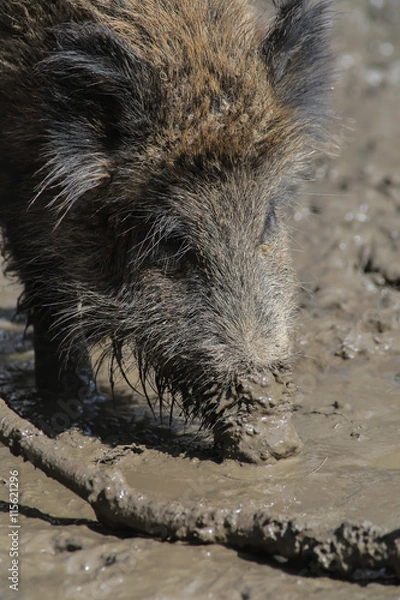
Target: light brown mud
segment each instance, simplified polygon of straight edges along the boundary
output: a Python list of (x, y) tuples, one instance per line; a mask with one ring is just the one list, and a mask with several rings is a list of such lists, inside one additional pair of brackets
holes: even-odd
[[(362, 525), (345, 523), (332, 530), (321, 531), (309, 527), (299, 520), (271, 515), (262, 510), (254, 511), (245, 507), (234, 510), (209, 506), (192, 507), (182, 502), (173, 502), (146, 495), (130, 487), (121, 473), (113, 468), (79, 463), (76, 454), (74, 459), (68, 458), (72, 448), (58, 437), (55, 443), (27, 421), (18, 417), (0, 398), (0, 440), (9, 447), (14, 455), (21, 456), (89, 503), (100, 522), (106, 527), (120, 530), (126, 534), (145, 534), (164, 541), (179, 541), (207, 544), (221, 544), (232, 548), (249, 550), (265, 558), (277, 556), (321, 573), (349, 578), (359, 571), (391, 574), (394, 582), (400, 582), (400, 531), (386, 532), (367, 524)], [(82, 434), (75, 432), (78, 444)], [(16, 481), (13, 473), (11, 481)]]
[[(156, 424), (143, 399), (121, 391), (114, 402), (104, 399), (95, 406), (85, 397), (58, 404), (44, 416), (32, 390), (32, 354), (28, 338), (23, 340), (23, 326), (10, 321), (18, 290), (3, 286), (1, 296), (1, 395), (24, 415), (33, 414), (32, 420), (50, 435), (59, 435), (69, 460), (78, 458), (81, 467), (103, 465), (122, 472), (129, 487), (165, 502), (178, 502), (205, 511), (211, 506), (218, 510), (261, 512), (299, 521), (315, 532), (332, 531), (342, 522), (358, 523), (369, 531), (400, 531), (400, 263), (400, 5), (398, 0), (339, 0), (333, 4), (339, 13), (337, 25), (338, 78), (335, 105), (342, 122), (343, 142), (338, 159), (317, 163), (315, 179), (298, 200), (291, 221), (295, 265), (302, 285), (295, 348), (294, 379), (299, 389), (294, 396), (295, 410), (293, 421), (304, 445), (300, 455), (262, 465), (243, 465), (233, 460), (215, 463), (211, 439), (182, 423), (176, 413), (171, 432), (167, 424)], [(400, 591), (390, 570), (362, 568), (353, 572), (351, 582), (327, 578), (318, 566), (292, 566), (285, 558), (265, 559), (252, 552), (219, 546), (201, 546), (180, 542), (172, 544), (142, 537), (128, 537), (99, 525), (91, 506), (1, 446), (0, 495), (3, 505), (0, 545), (1, 571), (0, 598), (42, 599), (111, 598), (115, 600), (257, 599), (282, 598), (289, 600), (350, 598), (400, 600)], [(9, 591), (5, 574), (10, 565), (9, 512), (10, 470), (18, 470), (20, 543), (20, 592)], [(87, 437), (75, 436), (74, 425), (82, 426)]]

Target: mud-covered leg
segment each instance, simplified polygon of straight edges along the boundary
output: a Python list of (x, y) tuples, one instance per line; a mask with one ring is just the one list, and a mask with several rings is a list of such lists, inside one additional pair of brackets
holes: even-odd
[(32, 312), (31, 321), (34, 331), (35, 371), (36, 385), (39, 391), (46, 396), (52, 394), (75, 397), (85, 388), (89, 388), (92, 375), (89, 353), (84, 343), (72, 346), (67, 353), (60, 354), (59, 344), (54, 338), (54, 331), (52, 327), (54, 318), (50, 311), (35, 308)]

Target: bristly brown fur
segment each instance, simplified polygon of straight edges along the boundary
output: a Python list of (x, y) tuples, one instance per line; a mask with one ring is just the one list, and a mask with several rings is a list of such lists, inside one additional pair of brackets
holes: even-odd
[(182, 400), (186, 414), (200, 414), (208, 424), (216, 420), (215, 399), (241, 378), (289, 360), (294, 305), (293, 280), (282, 213), (288, 198), (288, 180), (308, 162), (323, 136), (330, 68), (327, 38), (330, 0), (288, 0), (277, 2), (277, 16), (263, 33), (256, 24), (256, 17), (243, 0), (2, 0), (0, 7), (0, 216), (10, 268), (17, 272), (25, 286), (24, 305), (35, 328), (36, 377), (40, 386), (76, 385), (80, 356), (87, 367), (86, 346), (109, 338), (114, 361), (124, 372), (124, 347), (137, 359), (143, 383), (152, 372), (161, 397), (166, 389)]
[[(38, 50), (48, 41), (40, 38), (48, 28), (59, 26), (59, 22), (97, 23), (109, 28), (120, 36), (155, 72), (159, 84), (155, 100), (159, 102), (158, 122), (140, 159), (154, 171), (164, 165), (181, 165), (204, 159), (217, 165), (228, 163), (248, 163), (252, 166), (264, 166), (267, 160), (277, 162), (280, 170), (299, 161), (303, 152), (308, 158), (315, 144), (315, 135), (311, 145), (302, 116), (296, 114), (296, 106), (283, 102), (277, 93), (271, 75), (271, 64), (261, 59), (262, 40), (260, 31), (255, 25), (255, 17), (245, 0), (222, 0), (206, 3), (202, 0), (161, 0), (91, 1), (83, 0), (46, 3), (9, 2), (5, 1), (4, 13), (15, 14), (16, 23), (19, 11), (23, 12), (22, 29), (26, 29), (26, 46), (10, 47), (23, 52), (22, 59), (31, 62), (40, 56), (27, 57), (31, 47)], [(101, 156), (92, 165), (92, 180), (87, 183), (89, 188), (101, 182), (107, 175), (107, 165)], [(7, 60), (7, 44), (4, 64), (15, 72), (15, 54)], [(317, 8), (320, 18), (326, 8), (324, 1), (320, 1)], [(312, 93), (317, 93), (321, 83), (316, 80)], [(38, 25), (33, 31), (29, 27), (30, 20)], [(290, 2), (299, 6), (297, 12), (302, 9), (303, 2)], [(317, 79), (321, 72), (312, 64)], [(51, 176), (47, 183), (54, 184)]]

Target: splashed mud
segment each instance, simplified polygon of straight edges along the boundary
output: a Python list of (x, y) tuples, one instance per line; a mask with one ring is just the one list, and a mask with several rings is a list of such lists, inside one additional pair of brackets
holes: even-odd
[[(215, 462), (211, 438), (175, 418), (172, 429), (155, 421), (143, 400), (122, 389), (113, 402), (104, 395), (95, 406), (86, 397), (56, 402), (50, 413), (44, 414), (32, 388), (32, 352), (22, 324), (10, 322), (18, 289), (3, 286), (0, 298), (1, 394), (23, 415), (27, 415), (49, 435), (59, 436), (70, 458), (78, 456), (81, 464), (105, 464), (122, 472), (129, 486), (160, 498), (206, 508), (263, 510), (302, 520), (315, 530), (333, 528), (345, 521), (368, 522), (387, 531), (400, 530), (400, 171), (398, 108), (400, 104), (400, 6), (397, 0), (339, 0), (334, 4), (339, 13), (337, 28), (338, 75), (336, 109), (343, 122), (344, 138), (339, 159), (317, 163), (314, 182), (295, 205), (291, 223), (295, 263), (301, 285), (294, 377), (296, 383), (294, 424), (304, 445), (299, 455), (261, 465), (242, 464), (236, 461)], [(334, 600), (338, 598), (400, 600), (400, 591), (389, 571), (361, 569), (352, 575), (352, 583), (320, 577), (321, 573), (287, 564), (281, 556), (265, 562), (251, 553), (215, 546), (172, 545), (141, 537), (129, 538), (99, 526), (90, 506), (1, 446), (0, 495), (6, 526), (8, 522), (9, 471), (18, 469), (21, 578), (18, 597), (33, 600), (43, 597), (147, 600), (158, 598), (174, 600), (214, 598), (231, 600), (271, 598)], [(16, 597), (3, 575), (10, 566), (9, 541), (4, 528), (0, 540), (1, 574), (0, 598)], [(81, 426), (87, 435), (76, 437), (74, 427)]]

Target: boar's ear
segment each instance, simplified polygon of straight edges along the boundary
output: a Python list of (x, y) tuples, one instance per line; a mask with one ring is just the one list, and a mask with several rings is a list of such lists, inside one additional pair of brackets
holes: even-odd
[(105, 27), (97, 24), (71, 25), (50, 31), (54, 39), (55, 51), (36, 66), (46, 129), (45, 144), (46, 175), (37, 197), (51, 187), (54, 198), (48, 203), (64, 214), (84, 193), (106, 182), (118, 164), (118, 150), (128, 147), (133, 160), (147, 137), (151, 120), (150, 107), (158, 104), (153, 100), (157, 92), (150, 67), (122, 38)]
[(318, 129), (326, 111), (325, 105), (331, 81), (331, 55), (329, 49), (328, 31), (331, 23), (329, 12), (330, 0), (273, 0), (278, 12), (264, 38), (262, 46), (262, 51), (267, 67), (270, 80), (280, 100), (294, 109), (305, 126), (318, 136)]

